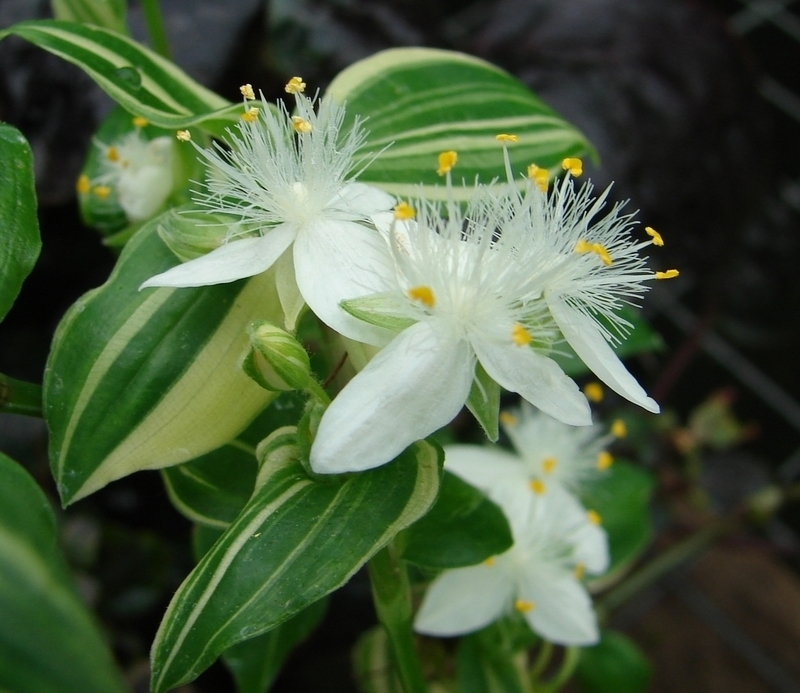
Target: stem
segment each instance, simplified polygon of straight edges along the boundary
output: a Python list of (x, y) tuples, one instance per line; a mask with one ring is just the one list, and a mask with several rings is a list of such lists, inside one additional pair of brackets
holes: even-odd
[(409, 582), (404, 563), (394, 553), (392, 544), (380, 550), (369, 562), (368, 566), (374, 602), (379, 621), (386, 632), (397, 671), (405, 693), (428, 693), (416, 652), (412, 627), (412, 609)]
[(315, 381), (313, 377), (310, 377), (308, 383), (305, 388), (309, 395), (317, 399), (321, 403), (327, 406), (331, 404), (331, 399), (322, 387)]
[(17, 380), (0, 373), (0, 412), (12, 413), (38, 417), (43, 417), (42, 404), (42, 387), (38, 384)]
[(580, 649), (575, 646), (570, 646), (565, 648), (564, 654), (561, 665), (554, 677), (543, 686), (542, 693), (557, 693), (570, 679), (574, 671), (580, 657)]
[(165, 30), (162, 16), (158, 0), (142, 0), (141, 4), (143, 11), (148, 33), (154, 50), (162, 56), (168, 59), (172, 57)]
[(545, 670), (551, 659), (553, 651), (553, 647), (552, 643), (546, 640), (543, 640), (537, 653), (536, 658), (529, 671), (529, 676), (532, 681), (536, 682)]

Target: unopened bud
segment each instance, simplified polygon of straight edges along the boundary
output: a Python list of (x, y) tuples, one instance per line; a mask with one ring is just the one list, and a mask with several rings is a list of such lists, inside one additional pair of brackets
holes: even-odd
[(274, 391), (301, 390), (308, 385), (310, 374), (310, 364), (308, 354), (300, 343), (288, 332), (264, 320), (251, 322), (247, 329), (252, 348), (243, 363), (243, 371), (263, 388)]

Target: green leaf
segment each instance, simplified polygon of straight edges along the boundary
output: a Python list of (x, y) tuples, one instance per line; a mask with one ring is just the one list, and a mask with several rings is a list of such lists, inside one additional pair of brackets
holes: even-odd
[(125, 36), (96, 26), (56, 20), (39, 20), (19, 23), (0, 33), (0, 39), (12, 33), (80, 67), (114, 100), (132, 114), (144, 117), (153, 125), (173, 129), (200, 125), (212, 132), (219, 133), (227, 125), (237, 121), (243, 106), (232, 104), (193, 80), (171, 62)]
[(56, 19), (95, 25), (122, 34), (128, 34), (126, 23), (127, 5), (126, 0), (51, 0), (53, 14)]
[(347, 104), (348, 118), (368, 118), (369, 137), (359, 153), (367, 160), (388, 146), (359, 178), (361, 182), (374, 184), (397, 196), (414, 196), (422, 190), (429, 199), (444, 199), (443, 179), (436, 174), (438, 153), (452, 149), (458, 152), (458, 162), (452, 173), (454, 181), (465, 180), (469, 189), (477, 176), (486, 184), (496, 177), (505, 178), (502, 147), (495, 137), (501, 133), (516, 134), (520, 140), (508, 147), (514, 174), (525, 173), (531, 163), (559, 172), (561, 159), (568, 156), (595, 155), (591, 146), (582, 134), (531, 93), (526, 86), (502, 70), (484, 61), (464, 54), (429, 48), (400, 48), (386, 50), (353, 64), (338, 75), (329, 86), (327, 95)]
[(34, 481), (20, 466), (0, 453), (0, 594), (0, 689), (21, 693), (122, 693), (126, 690), (107, 645), (74, 589), (70, 575), (56, 545), (55, 523), (48, 501)]
[(241, 370), (239, 363), (250, 347), (245, 328), (253, 319), (265, 317), (280, 323), (283, 316), (271, 270), (250, 279), (211, 287), (137, 290), (144, 280), (178, 263), (156, 232), (161, 218), (156, 218), (141, 229), (126, 247), (107, 283), (79, 299), (59, 325), (45, 372), (44, 409), (50, 432), (50, 454), (52, 471), (65, 505), (85, 496), (116, 479), (142, 469), (162, 468), (194, 459), (230, 441), (252, 421), (275, 396), (254, 384)]
[(646, 693), (651, 676), (651, 666), (636, 644), (623, 634), (612, 631), (603, 631), (600, 643), (592, 647), (582, 649), (575, 674), (581, 693)]
[(410, 562), (424, 567), (436, 569), (448, 569), (478, 564), (489, 557), (503, 553), (511, 547), (513, 541), (508, 522), (500, 508), (473, 487), (449, 472), (445, 472), (437, 501), (429, 512), (405, 531), (402, 558)]
[(467, 402), (467, 407), (479, 423), (491, 442), (496, 442), (499, 436), (499, 422), (498, 424), (501, 390), (500, 385), (488, 375), (479, 361), (476, 365), (474, 378)]
[(654, 485), (652, 475), (641, 467), (622, 461), (615, 461), (609, 470), (589, 487), (581, 497), (585, 507), (596, 511), (602, 519), (602, 525), (608, 534), (610, 554), (610, 567), (605, 575), (591, 581), (591, 587), (598, 589), (612, 582), (634, 562), (648, 546), (652, 537), (652, 526), (649, 507)]
[(482, 631), (465, 637), (459, 643), (456, 653), (456, 673), (459, 693), (529, 693), (529, 686), (527, 682), (527, 674), (523, 658), (505, 648), (495, 646), (487, 641), (487, 634)]
[(235, 679), (238, 693), (262, 693), (270, 688), (283, 663), (294, 647), (303, 641), (319, 624), (327, 609), (327, 598), (322, 598), (266, 633), (235, 645), (222, 654), (223, 659)]
[(237, 643), (264, 633), (345, 583), (355, 571), (397, 533), (423, 515), (437, 497), (443, 451), (426, 441), (414, 444), (392, 463), (359, 474), (325, 477), (318, 481), (309, 478), (298, 458), (294, 428), (280, 428), (259, 446), (259, 457), (263, 460), (255, 492), (246, 507), (179, 588), (169, 607), (155, 639), (152, 652), (152, 690), (160, 693), (196, 677), (223, 651)]
[(0, 245), (0, 321), (6, 316), (20, 291), (23, 283), (35, 264), (41, 248), (41, 243), (37, 218), (32, 155), (30, 147), (20, 132), (11, 126), (0, 123), (0, 231), (2, 238)]

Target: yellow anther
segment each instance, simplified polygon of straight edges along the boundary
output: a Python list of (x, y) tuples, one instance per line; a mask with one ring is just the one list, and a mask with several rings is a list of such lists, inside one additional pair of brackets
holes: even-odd
[(307, 85), (300, 76), (294, 76), (289, 80), (285, 86), (285, 92), (292, 94), (296, 94), (303, 93)]
[(132, 120), (132, 124), (137, 128), (143, 128), (150, 124), (148, 120), (141, 116), (135, 116)]
[(594, 243), (592, 246), (592, 251), (599, 256), (604, 265), (609, 266), (613, 264), (612, 258), (608, 252), (605, 247), (598, 243)]
[(601, 516), (594, 510), (587, 510), (587, 517), (590, 523), (597, 526), (600, 526), (602, 522)]
[(257, 121), (260, 109), (256, 107), (251, 107), (241, 115), (241, 119), (249, 123), (253, 123)]
[(533, 601), (518, 599), (514, 603), (514, 608), (522, 613), (527, 613), (531, 611), (535, 608), (535, 604)]
[(529, 487), (532, 492), (538, 495), (543, 495), (546, 490), (546, 486), (541, 480), (537, 479), (533, 479), (528, 483)]
[(495, 558), (493, 557), (489, 557), (483, 561), (483, 564), (489, 567), (493, 566), (495, 563)]
[(189, 130), (179, 130), (176, 134), (176, 138), (182, 142), (187, 142), (192, 139), (191, 134)]
[(407, 294), (410, 299), (418, 302), (429, 308), (433, 308), (435, 305), (435, 299), (433, 291), (430, 287), (422, 285), (422, 286), (413, 287), (408, 290)]
[(573, 177), (577, 177), (581, 175), (583, 171), (583, 165), (581, 159), (572, 157), (564, 158), (561, 163), (563, 169), (569, 172)]
[(652, 239), (652, 243), (657, 246), (663, 246), (664, 242), (662, 236), (653, 228), (648, 226), (644, 228), (646, 232)]
[(406, 202), (402, 201), (394, 207), (394, 215), (395, 219), (400, 220), (407, 220), (415, 218), (415, 211), (413, 207)]
[(509, 142), (513, 143), (518, 141), (518, 136), (513, 134), (502, 134), (495, 135), (497, 140), (504, 143)]
[(311, 132), (312, 128), (311, 124), (306, 120), (299, 116), (292, 116), (291, 118), (292, 124), (296, 132), (301, 133), (307, 133)]
[(93, 194), (101, 200), (107, 199), (111, 192), (111, 187), (103, 185), (93, 187)]
[(557, 466), (557, 462), (556, 458), (552, 457), (547, 457), (542, 462), (542, 469), (545, 474), (549, 474), (553, 472)]
[(531, 332), (519, 323), (514, 323), (511, 330), (511, 336), (513, 343), (520, 347), (529, 345), (533, 338)]
[(622, 419), (616, 419), (612, 424), (611, 428), (611, 432), (614, 437), (619, 438), (625, 438), (627, 435), (627, 427), (625, 423)]
[(614, 461), (613, 457), (610, 453), (606, 451), (602, 451), (597, 455), (596, 464), (596, 469), (603, 471), (611, 467)]
[(596, 382), (590, 382), (585, 385), (583, 391), (588, 400), (592, 402), (598, 403), (602, 401), (604, 397), (604, 391), (602, 386)]
[(584, 239), (580, 239), (576, 244), (574, 250), (578, 253), (582, 254), (594, 251), (593, 250), (593, 245)]
[(90, 192), (91, 188), (91, 183), (89, 177), (83, 173), (78, 179), (76, 183), (76, 189), (78, 193), (84, 195)]
[(106, 152), (106, 158), (111, 162), (115, 162), (119, 161), (119, 152), (115, 146), (109, 146)]
[(581, 580), (583, 578), (585, 571), (585, 565), (579, 562), (575, 566), (574, 571), (574, 575), (577, 580)]
[(679, 276), (679, 271), (676, 269), (672, 269), (662, 272), (655, 272), (655, 279), (660, 280), (671, 279)]
[(504, 411), (499, 414), (499, 421), (506, 426), (515, 426), (518, 422), (518, 418), (509, 412)]
[(457, 162), (458, 156), (457, 151), (449, 151), (443, 152), (438, 155), (438, 163), (437, 174), (441, 176), (451, 171)]
[(534, 164), (530, 164), (527, 169), (527, 175), (537, 186), (542, 192), (547, 192), (549, 183), (549, 171)]
[(240, 86), (240, 92), (244, 99), (249, 100), (255, 100), (255, 94), (252, 85), (248, 83)]

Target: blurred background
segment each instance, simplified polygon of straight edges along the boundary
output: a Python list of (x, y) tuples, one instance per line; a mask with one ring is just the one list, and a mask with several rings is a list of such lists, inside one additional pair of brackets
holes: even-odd
[[(655, 557), (693, 533), (725, 525), (703, 549), (611, 610), (609, 624), (630, 634), (653, 661), (653, 692), (800, 692), (800, 275), (800, 0), (163, 0), (162, 7), (175, 62), (196, 79), (234, 101), (240, 84), (250, 82), (269, 99), (280, 98), (285, 79), (297, 73), (320, 91), (345, 66), (382, 48), (407, 45), (434, 46), (475, 54), (509, 70), (588, 136), (600, 152), (600, 164), (586, 169), (600, 188), (614, 180), (613, 195), (666, 237), (658, 267), (679, 267), (680, 279), (662, 283), (645, 299), (645, 314), (664, 341), (662, 350), (633, 359), (631, 367), (664, 409), (655, 437), (627, 449), (657, 476)], [(0, 331), (0, 372), (40, 383), (50, 339), (61, 315), (79, 295), (105, 281), (116, 257), (78, 217), (74, 186), (94, 131), (112, 104), (78, 69), (13, 37), (0, 43), (0, 119), (22, 129), (34, 151), (44, 248), (40, 261)], [(169, 597), (193, 565), (188, 544), (191, 527), (168, 503), (157, 472), (143, 472), (116, 483), (61, 514), (63, 543), (86, 600), (96, 609), (136, 690), (146, 690), (148, 647)], [(348, 655), (356, 636), (374, 620), (366, 578), (358, 576), (334, 598), (323, 626), (291, 658), (274, 691), (355, 691)], [(3, 413), (0, 417), (0, 449), (25, 464), (54, 499), (43, 421)], [(0, 0), (0, 29), (26, 19), (50, 16), (47, 1)], [(234, 690), (225, 669), (216, 665), (184, 692)], [(773, 497), (761, 492), (754, 517), (752, 494), (771, 485), (787, 498), (778, 514), (770, 512)], [(136, 1), (131, 3), (129, 22), (135, 36), (144, 40), (144, 23)], [(608, 398), (599, 407), (614, 413), (621, 402)]]

